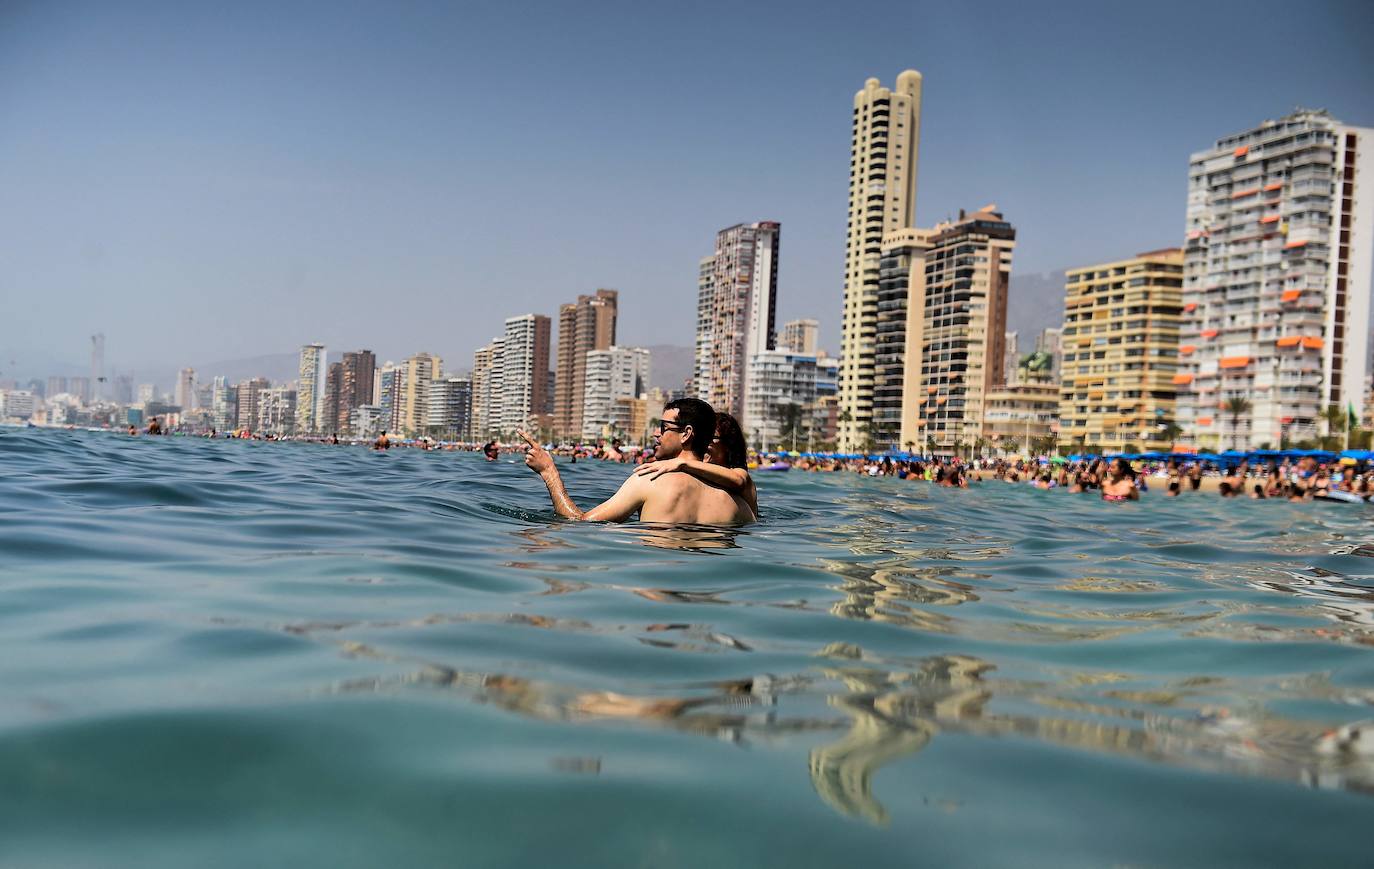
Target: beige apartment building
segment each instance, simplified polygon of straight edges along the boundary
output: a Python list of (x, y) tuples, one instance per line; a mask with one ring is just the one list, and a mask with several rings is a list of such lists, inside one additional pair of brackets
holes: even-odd
[(1006, 453), (1033, 454), (1032, 444), (1057, 434), (1059, 417), (1060, 390), (1058, 385), (1051, 382), (1037, 382), (1033, 381), (995, 387), (986, 395), (984, 415), (984, 436), (997, 449)]
[(597, 289), (594, 294), (578, 296), (576, 302), (560, 305), (553, 412), (555, 427), (562, 438), (576, 439), (582, 435), (586, 374), (586, 355), (588, 351), (609, 349), (616, 341), (618, 291), (610, 289)]
[(404, 364), (402, 378), (399, 385), (400, 411), (398, 424), (401, 431), (409, 435), (423, 433), (428, 423), (428, 403), (429, 384), (441, 377), (442, 361), (439, 356), (426, 352), (421, 352), (407, 359)]
[(869, 78), (853, 100), (849, 197), (842, 321), (841, 359), (838, 389), (839, 423), (838, 439), (841, 449), (855, 449), (869, 434), (872, 421), (881, 244), (885, 235), (913, 225), (915, 209), (922, 80), (921, 73), (909, 69), (898, 75), (894, 89), (883, 87), (877, 78)]
[(916, 403), (910, 424), (915, 429), (904, 433), (903, 441), (915, 442), (917, 451), (954, 452), (992, 438), (984, 416), (990, 392), (1005, 385), (1004, 365), (1008, 293), (1015, 229), (992, 204), (970, 214), (961, 210), (958, 219), (938, 224), (924, 237), (925, 251), (912, 262), (923, 263), (923, 287), (909, 291), (906, 302), (909, 312), (903, 392)]
[(1060, 387), (1060, 442), (1073, 448), (1094, 444), (1109, 452), (1119, 451), (1129, 444), (1143, 451), (1171, 449), (1172, 445), (1165, 428), (1176, 421), (1175, 405), (1180, 351), (1179, 338), (1183, 307), (1184, 250), (1171, 248), (1144, 253), (1126, 260), (1067, 270)]

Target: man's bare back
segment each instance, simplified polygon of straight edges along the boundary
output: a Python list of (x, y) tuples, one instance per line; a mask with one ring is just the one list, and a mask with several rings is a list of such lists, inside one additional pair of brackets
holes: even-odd
[(624, 486), (643, 486), (640, 520), (648, 522), (701, 524), (706, 525), (742, 525), (755, 521), (753, 511), (742, 498), (686, 474), (667, 474), (652, 480), (632, 474)]

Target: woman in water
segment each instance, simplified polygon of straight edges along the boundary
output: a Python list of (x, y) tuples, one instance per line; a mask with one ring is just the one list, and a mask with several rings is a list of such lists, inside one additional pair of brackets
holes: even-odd
[(742, 498), (758, 519), (758, 509), (756, 487), (747, 469), (747, 446), (739, 423), (731, 414), (718, 412), (715, 435), (708, 448), (706, 461), (699, 461), (681, 456), (663, 461), (645, 463), (634, 472), (638, 475), (652, 475), (652, 479), (664, 473), (679, 471), (688, 473), (707, 483), (723, 489)]
[(1111, 462), (1106, 478), (1101, 485), (1102, 499), (1106, 501), (1116, 501), (1139, 500), (1139, 492), (1136, 486), (1135, 477), (1135, 472), (1124, 459), (1118, 458)]

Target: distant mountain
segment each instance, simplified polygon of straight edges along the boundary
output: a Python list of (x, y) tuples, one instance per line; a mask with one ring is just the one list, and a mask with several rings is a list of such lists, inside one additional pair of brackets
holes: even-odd
[(650, 345), (646, 348), (651, 352), (650, 375), (650, 385), (668, 391), (681, 389), (685, 379), (692, 376), (693, 372), (695, 351), (692, 347), (669, 345)]
[(1008, 299), (1007, 330), (1018, 332), (1020, 349), (1023, 354), (1033, 349), (1036, 336), (1047, 327), (1062, 327), (1065, 292), (1065, 272), (1061, 270), (1046, 273), (1026, 274), (1012, 274)]
[[(229, 385), (257, 377), (263, 377), (275, 384), (287, 384), (297, 379), (299, 370), (299, 356), (295, 353), (280, 353), (259, 356), (217, 361), (191, 365), (195, 372), (197, 384), (206, 383), (218, 376), (225, 376)], [(137, 383), (156, 383), (161, 390), (170, 392), (174, 387), (178, 373), (178, 368), (142, 370), (136, 373)]]

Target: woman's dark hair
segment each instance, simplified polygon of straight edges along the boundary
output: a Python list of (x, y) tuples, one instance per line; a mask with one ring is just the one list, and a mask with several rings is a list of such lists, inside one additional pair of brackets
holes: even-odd
[(716, 413), (715, 435), (719, 440), (725, 454), (725, 466), (729, 468), (747, 468), (747, 445), (738, 421), (730, 413)]
[(1227, 497), (1231, 496), (1233, 490), (1231, 484), (1223, 481), (1219, 485), (1219, 492), (1222, 497)]
[(684, 440), (684, 449), (701, 456), (705, 455), (711, 439), (716, 430), (716, 413), (707, 402), (694, 398), (681, 398), (665, 403), (664, 411), (677, 409), (678, 413), (676, 423), (680, 429), (691, 426), (693, 430), (692, 438)]
[(1259, 498), (1265, 498), (1263, 487), (1259, 484), (1255, 484), (1253, 488), (1255, 495)]

